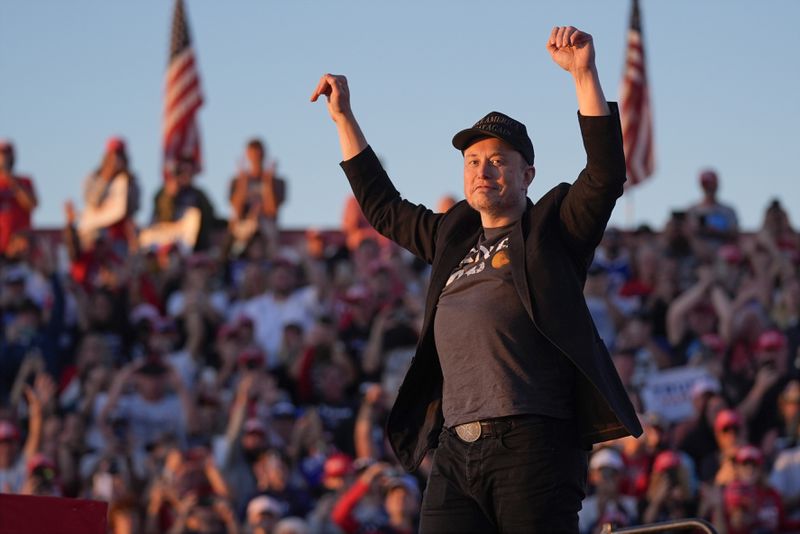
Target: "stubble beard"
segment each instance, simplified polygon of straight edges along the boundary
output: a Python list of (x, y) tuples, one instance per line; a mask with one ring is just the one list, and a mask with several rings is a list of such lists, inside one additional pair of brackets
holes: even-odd
[(493, 197), (479, 192), (468, 199), (468, 203), (472, 208), (480, 213), (487, 215), (494, 218), (508, 215), (516, 211), (519, 207), (524, 205), (524, 199), (505, 197)]

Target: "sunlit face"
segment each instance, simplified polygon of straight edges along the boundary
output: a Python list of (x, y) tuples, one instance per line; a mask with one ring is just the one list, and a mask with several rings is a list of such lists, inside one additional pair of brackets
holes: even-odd
[(521, 154), (512, 148), (508, 143), (496, 138), (489, 137), (473, 143), (464, 152), (464, 191), (466, 200), (472, 208), (495, 219), (503, 217), (517, 218), (524, 212), (527, 189), (533, 179), (535, 173), (534, 168), (526, 163)]
[(265, 155), (263, 150), (256, 146), (248, 146), (246, 150), (246, 157), (250, 166), (250, 170), (254, 171), (260, 168), (263, 162)]

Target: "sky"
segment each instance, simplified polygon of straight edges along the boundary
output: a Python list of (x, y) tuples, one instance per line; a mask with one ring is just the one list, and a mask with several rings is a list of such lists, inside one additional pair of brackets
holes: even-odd
[[(575, 0), (558, 2), (445, 0), (363, 1), (186, 0), (186, 6), (206, 102), (199, 113), (205, 169), (196, 182), (208, 192), (219, 215), (229, 215), (228, 182), (241, 165), (245, 141), (260, 136), (290, 189), (280, 220), (285, 228), (337, 228), (349, 189), (338, 163), (341, 158), (335, 129), (323, 103), (310, 104), (309, 97), (323, 72), (347, 75), (350, 84), (353, 109), (367, 137), (405, 198), (433, 207), (445, 193), (462, 198), (462, 157), (451, 145), (452, 135), (494, 109), (525, 122), (535, 147), (537, 176), (528, 194), (534, 201), (559, 182), (572, 182), (585, 163), (576, 116), (577, 106), (571, 76), (553, 63), (544, 46), (553, 25), (573, 25), (594, 35), (599, 75), (608, 100), (618, 100), (631, 0)], [(655, 129), (656, 171), (647, 182), (626, 191), (612, 215), (611, 224), (625, 229), (644, 224), (660, 229), (674, 209), (682, 209), (699, 200), (698, 173), (709, 167), (719, 172), (721, 200), (734, 206), (744, 230), (758, 229), (768, 202), (780, 197), (795, 228), (800, 227), (800, 172), (794, 153), (800, 150), (800, 57), (797, 53), (796, 25), (800, 18), (798, 0), (743, 1), (739, 0), (640, 0)], [(33, 176), (41, 200), (33, 222), (46, 228), (64, 224), (63, 203), (70, 198), (81, 208), (81, 182), (98, 164), (108, 136), (124, 136), (144, 194), (138, 222), (150, 220), (152, 199), (161, 181), (161, 115), (172, 9), (172, 0), (0, 0), (0, 135), (17, 145), (17, 172)]]

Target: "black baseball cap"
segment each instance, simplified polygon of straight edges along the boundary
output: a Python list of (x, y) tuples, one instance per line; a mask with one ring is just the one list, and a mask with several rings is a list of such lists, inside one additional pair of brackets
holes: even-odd
[(493, 137), (505, 141), (521, 154), (529, 165), (533, 165), (534, 159), (534, 151), (532, 142), (524, 124), (500, 112), (492, 111), (477, 122), (471, 127), (458, 132), (453, 138), (452, 142), (454, 147), (462, 152), (472, 144), (482, 138)]

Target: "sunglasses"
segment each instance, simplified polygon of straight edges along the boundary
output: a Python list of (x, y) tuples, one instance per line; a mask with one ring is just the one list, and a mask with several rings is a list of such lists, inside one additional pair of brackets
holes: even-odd
[(723, 427), (722, 427), (721, 431), (724, 433), (734, 432), (738, 432), (740, 428), (739, 426), (735, 425), (728, 425)]

